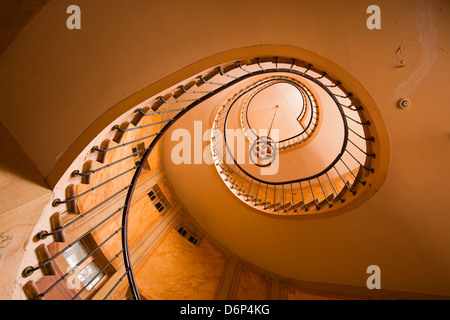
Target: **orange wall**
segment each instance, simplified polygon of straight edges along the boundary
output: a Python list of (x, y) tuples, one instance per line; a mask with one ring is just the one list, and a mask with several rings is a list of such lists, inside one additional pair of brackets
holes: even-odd
[(222, 277), (226, 264), (226, 260), (224, 254), (213, 246), (207, 239), (203, 239), (198, 247), (193, 245), (186, 239), (181, 236), (175, 229), (171, 229), (149, 255), (146, 260), (141, 263), (135, 273), (136, 281), (141, 294), (147, 299), (207, 299), (205, 300), (215, 299)]
[[(235, 48), (272, 43), (309, 50), (349, 71), (380, 108), (379, 115), (386, 120), (392, 145), (392, 163), (388, 178), (375, 197), (360, 208), (338, 218), (284, 223), (267, 219), (257, 224), (252, 214), (239, 212), (240, 229), (235, 229), (236, 223), (229, 218), (234, 214), (226, 212), (226, 220), (218, 229), (212, 224), (208, 210), (193, 206), (200, 214), (196, 217), (203, 226), (225, 245), (239, 249), (248, 232), (264, 223), (268, 230), (280, 230), (282, 244), (297, 244), (290, 249), (298, 254), (298, 260), (290, 264), (278, 259), (280, 266), (274, 266), (272, 260), (255, 259), (255, 263), (281, 273), (323, 281), (360, 284), (366, 280), (365, 267), (376, 262), (382, 267), (384, 284), (393, 289), (449, 294), (448, 215), (448, 171), (442, 169), (448, 167), (448, 76), (443, 70), (449, 70), (449, 3), (444, 1), (419, 1), (401, 0), (382, 3), (382, 30), (368, 30), (365, 26), (367, 15), (365, 11), (372, 2), (347, 0), (341, 1), (230, 1), (226, 6), (206, 0), (199, 1), (194, 8), (190, 2), (83, 0), (77, 1), (82, 9), (83, 29), (79, 31), (67, 31), (65, 10), (71, 2), (63, 0), (50, 2), (0, 56), (0, 116), (6, 127), (30, 157), (44, 176), (49, 175), (75, 141), (87, 131), (90, 142), (105, 126), (90, 126), (105, 115), (110, 121), (140, 102), (141, 97), (119, 110), (112, 107), (148, 85), (206, 57)], [(303, 267), (302, 261), (316, 261), (319, 266), (332, 265), (334, 272), (317, 272), (316, 264)], [(397, 101), (406, 96), (412, 99), (412, 107), (404, 110), (397, 109)], [(255, 248), (250, 246), (241, 251), (242, 256), (249, 257)], [(280, 246), (270, 244), (266, 246), (276, 254)], [(240, 237), (226, 238), (231, 229)], [(408, 64), (399, 68), (400, 59)], [(247, 14), (236, 15), (237, 8)]]
[(239, 268), (236, 277), (232, 294), (231, 299), (242, 300), (265, 300), (270, 298), (270, 282), (265, 279), (263, 275), (256, 273), (251, 270), (244, 268)]

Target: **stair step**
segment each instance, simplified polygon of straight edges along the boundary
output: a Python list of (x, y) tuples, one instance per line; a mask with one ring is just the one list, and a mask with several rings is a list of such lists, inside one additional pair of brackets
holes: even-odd
[(255, 202), (254, 206), (261, 205), (262, 201), (263, 200), (256, 198), (258, 199), (251, 200)]
[[(365, 185), (365, 182), (362, 183), (360, 182), (363, 175), (365, 169), (361, 166), (360, 167), (356, 176), (355, 180), (352, 185), (350, 189), (354, 192), (356, 192), (356, 190), (359, 184)], [(369, 157), (368, 157), (366, 158), (371, 158)]]
[(246, 196), (246, 192), (243, 188), (242, 190), (239, 191), (238, 189), (238, 195), (241, 195)]
[(284, 210), (286, 212), (292, 209), (293, 209), (292, 204), (291, 202), (288, 202), (283, 205), (282, 203), (279, 208), (279, 209)]
[(294, 212), (298, 211), (299, 209), (303, 208), (302, 205), (303, 202), (297, 202), (299, 203), (295, 203), (288, 209), (290, 210), (294, 210)]
[[(320, 208), (324, 205), (326, 205), (330, 207), (333, 205), (334, 194), (329, 195), (326, 199), (325, 199), (318, 203), (318, 204)], [(327, 201), (328, 199), (328, 203)], [(329, 203), (331, 204), (328, 204)]]
[(318, 200), (316, 199), (314, 200), (313, 200), (308, 203), (306, 203), (306, 207), (309, 208), (314, 206), (315, 207), (318, 209), (320, 209), (318, 202)]
[(44, 265), (42, 264), (47, 263), (42, 267), (40, 269), (44, 275), (56, 275), (56, 269), (53, 261), (48, 262), (51, 258), (47, 245), (43, 244), (40, 244), (36, 249), (36, 255), (38, 259), (39, 265)]
[(75, 197), (77, 196), (75, 184), (70, 184), (66, 189), (66, 195), (65, 193), (66, 199), (73, 199), (71, 200), (66, 202), (67, 210), (69, 212), (75, 213), (79, 214), (80, 212), (77, 202), (77, 200)]
[[(58, 212), (57, 212), (51, 216), (50, 219), (51, 231), (56, 233), (53, 234), (54, 240), (56, 242), (65, 242), (65, 236), (62, 227), (62, 223), (61, 214)], [(61, 230), (57, 232), (55, 232), (56, 230)]]
[(270, 205), (266, 208), (270, 208), (279, 209), (277, 207), (281, 206), (280, 205), (280, 203), (279, 202), (274, 204), (270, 203)]
[(23, 286), (23, 290), (25, 294), (29, 300), (45, 300), (39, 295), (41, 294), (37, 286), (33, 280), (29, 281)]

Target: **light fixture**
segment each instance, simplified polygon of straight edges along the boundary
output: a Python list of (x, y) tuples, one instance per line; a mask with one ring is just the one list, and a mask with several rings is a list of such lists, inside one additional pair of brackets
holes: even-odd
[(410, 100), (405, 98), (403, 99), (401, 99), (398, 103), (399, 107), (405, 109), (403, 108), (408, 108), (411, 104)]

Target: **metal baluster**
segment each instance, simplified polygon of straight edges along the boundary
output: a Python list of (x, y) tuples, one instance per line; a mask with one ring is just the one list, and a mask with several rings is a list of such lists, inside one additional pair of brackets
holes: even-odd
[(335, 166), (333, 167), (338, 174), (341, 179), (343, 182), (345, 187), (354, 195), (356, 194), (356, 191), (352, 190), (348, 185), (347, 183), (343, 178)]
[(274, 212), (277, 211), (276, 204), (276, 185), (274, 185), (274, 200), (273, 204), (274, 210), (273, 210)]
[(334, 191), (334, 194), (335, 192), (337, 198), (340, 199), (341, 202), (343, 202), (346, 200), (342, 198), (341, 198), (335, 188), (327, 172), (326, 174), (328, 179)]
[(252, 177), (250, 185), (249, 190), (246, 196), (246, 201), (249, 201), (249, 197), (253, 183), (253, 179), (254, 180)]
[(310, 210), (307, 208), (303, 192), (301, 182), (299, 182), (300, 189), (302, 198), (302, 203), (304, 207), (305, 211), (306, 211)]
[(292, 183), (290, 184), (291, 192), (292, 205), (294, 209), (294, 212), (297, 212), (297, 210), (295, 206), (294, 197), (293, 189), (292, 184)]
[(322, 185), (318, 176), (317, 179), (321, 188), (322, 191), (325, 198), (325, 200), (328, 204), (330, 208), (333, 206), (329, 201), (327, 198), (326, 194), (325, 193)]
[(345, 151), (350, 154), (355, 161), (358, 162), (359, 165), (368, 171), (371, 171), (369, 172), (374, 173), (374, 169), (372, 168), (368, 168), (362, 164), (361, 163), (358, 159), (357, 159), (346, 149)]
[(267, 183), (266, 189), (264, 203), (264, 209), (267, 209), (267, 205), (266, 207), (267, 201), (267, 194), (269, 186)]
[(254, 204), (256, 207), (257, 203), (259, 190), (261, 182), (258, 182), (258, 186), (256, 192), (255, 198), (254, 200), (255, 202)]
[(316, 206), (317, 210), (320, 210), (320, 208), (317, 203), (317, 201), (315, 197), (314, 191), (313, 191), (310, 180), (308, 180), (309, 186), (310, 186), (310, 190), (311, 190), (315, 206)]

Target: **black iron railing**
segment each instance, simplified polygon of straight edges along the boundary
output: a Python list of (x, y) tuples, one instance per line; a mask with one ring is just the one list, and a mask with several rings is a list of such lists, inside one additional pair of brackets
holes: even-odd
[[(128, 278), (129, 299), (141, 300), (134, 274), (129, 243), (129, 219), (136, 190), (141, 184), (140, 177), (143, 171), (143, 163), (148, 160), (164, 133), (179, 119), (196, 106), (242, 82), (253, 77), (264, 75), (273, 77), (290, 75), (313, 82), (321, 88), (331, 97), (340, 113), (345, 130), (341, 151), (325, 169), (312, 176), (281, 182), (270, 182), (250, 174), (234, 160), (229, 164), (223, 161), (229, 153), (219, 152), (218, 138), (226, 140), (226, 135), (222, 135), (226, 126), (227, 117), (216, 121), (213, 126), (213, 145), (215, 162), (223, 179), (246, 201), (253, 200), (255, 206), (260, 205), (265, 210), (271, 207), (275, 211), (282, 208), (285, 213), (292, 209), (295, 213), (301, 208), (308, 210), (313, 205), (318, 211), (324, 202), (331, 206), (335, 199), (345, 201), (345, 189), (355, 194), (357, 182), (363, 184), (364, 171), (373, 172), (371, 165), (373, 139), (370, 135), (370, 122), (366, 121), (365, 110), (340, 82), (306, 62), (286, 57), (260, 57), (242, 61), (236, 61), (216, 67), (158, 97), (147, 108), (139, 108), (129, 114), (129, 120), (113, 126), (110, 133), (111, 137), (107, 138), (98, 146), (94, 146), (91, 151), (96, 158), (86, 161), (83, 167), (70, 173), (75, 182), (67, 187), (65, 196), (56, 197), (52, 203), (55, 213), (49, 218), (48, 229), (39, 231), (35, 236), (38, 261), (34, 266), (27, 266), (22, 273), (23, 278), (30, 279), (23, 288), (29, 299), (46, 299), (51, 291), (61, 284), (81, 265), (111, 242), (120, 243), (120, 249), (103, 263), (92, 279), (73, 291), (71, 299), (93, 298), (85, 293), (93, 284), (95, 279), (114, 265), (117, 273), (105, 285), (104, 296), (95, 298), (109, 299), (125, 285), (123, 279)], [(120, 228), (116, 229), (100, 243), (89, 248), (87, 255), (65, 272), (57, 272), (59, 259), (71, 248), (122, 213)], [(297, 86), (308, 104), (310, 118), (302, 134), (287, 140), (290, 145), (296, 140), (306, 140), (317, 127), (318, 107), (312, 94), (298, 82)], [(107, 185), (113, 185), (112, 190), (88, 209), (80, 208), (78, 201)], [(98, 216), (94, 225), (84, 229), (80, 235), (65, 245), (65, 231), (69, 228), (73, 229), (92, 216)], [(108, 159), (107, 154), (144, 141), (147, 149), (136, 152), (128, 151), (118, 159)], [(52, 275), (54, 282), (43, 289), (35, 285), (39, 278)], [(105, 174), (105, 180), (79, 193), (76, 185), (90, 185), (101, 174)], [(140, 156), (140, 164), (117, 173), (117, 169), (131, 161), (136, 156)], [(345, 155), (350, 155), (359, 164), (355, 170), (351, 168)], [(66, 246), (55, 252), (47, 249), (52, 242)], [(124, 135), (131, 132), (141, 134), (125, 142)], [(145, 117), (155, 117), (146, 124), (139, 125)], [(333, 194), (332, 198), (325, 190), (325, 181)], [(354, 177), (351, 184), (345, 179), (344, 174)], [(314, 185), (322, 190), (322, 196), (314, 191)], [(76, 217), (63, 221), (62, 214)], [(343, 163), (347, 171), (344, 173), (337, 163)], [(331, 180), (336, 177), (342, 181), (341, 185)], [(355, 126), (347, 125), (348, 118)], [(364, 156), (354, 156), (355, 151)], [(357, 138), (365, 143), (354, 142)], [(101, 164), (97, 169), (93, 163)], [(350, 150), (349, 145), (356, 147)], [(229, 108), (234, 105), (230, 101)]]
[[(332, 208), (334, 199), (344, 202), (343, 193), (347, 190), (353, 194), (356, 193), (356, 183), (364, 184), (367, 182), (360, 180), (364, 170), (371, 172), (375, 171), (370, 166), (370, 158), (374, 158), (375, 154), (367, 151), (370, 147), (366, 149), (368, 140), (373, 142), (373, 137), (360, 135), (354, 129), (350, 129), (347, 120), (348, 118), (360, 127), (360, 132), (368, 132), (362, 126), (370, 126), (370, 122), (361, 120), (357, 112), (363, 110), (361, 106), (354, 107), (343, 105), (339, 99), (343, 95), (335, 95), (330, 88), (334, 88), (340, 85), (339, 80), (334, 84), (326, 84), (320, 81), (327, 75), (324, 71), (319, 77), (308, 75), (310, 64), (304, 72), (291, 69), (265, 69), (266, 72), (274, 73), (279, 72), (288, 72), (304, 78), (318, 85), (331, 97), (340, 113), (343, 126), (344, 134), (340, 151), (329, 165), (321, 171), (313, 175), (286, 181), (271, 181), (250, 173), (237, 161), (227, 142), (227, 121), (231, 110), (239, 99), (265, 82), (252, 85), (237, 93), (224, 104), (220, 109), (213, 124), (212, 147), (215, 163), (222, 168), (220, 172), (225, 182), (229, 182), (230, 188), (235, 189), (238, 196), (243, 196), (246, 202), (253, 198), (255, 206), (259, 204), (266, 210), (270, 208), (276, 212), (281, 207), (285, 213), (291, 208), (295, 213), (300, 209), (307, 211), (313, 205), (318, 211), (325, 204)], [(364, 150), (349, 137), (349, 132), (354, 133), (356, 138), (364, 141)], [(357, 163), (358, 167), (353, 169), (349, 168), (348, 159), (344, 159), (347, 154)], [(338, 170), (337, 164), (342, 162), (346, 174), (350, 174), (350, 181), (344, 179), (342, 170)], [(361, 153), (357, 157), (349, 149), (349, 143)], [(330, 177), (333, 173), (340, 181), (333, 181)], [(324, 188), (325, 183), (332, 192), (326, 192)], [(268, 195), (269, 189), (273, 195), (273, 202)], [(308, 98), (312, 105), (313, 98), (309, 93)], [(259, 192), (261, 187), (265, 191), (262, 196)], [(243, 189), (247, 180), (247, 191)], [(243, 111), (249, 105), (244, 103)], [(357, 113), (349, 116), (347, 112)], [(264, 89), (256, 90), (256, 94), (260, 91)], [(253, 132), (255, 139), (258, 136)], [(302, 184), (306, 183), (306, 189)], [(287, 195), (290, 199), (286, 201)]]
[[(243, 103), (240, 114), (241, 126), (250, 143), (257, 141), (259, 137), (249, 123), (248, 114), (249, 107), (255, 96), (264, 90), (274, 85), (285, 83), (292, 85), (297, 88), (302, 98), (300, 112), (297, 120), (303, 129), (299, 132), (289, 137), (274, 142), (278, 149), (285, 149), (303, 143), (312, 135), (318, 124), (318, 107), (309, 90), (299, 82), (291, 78), (285, 77), (275, 76), (258, 81), (245, 89), (246, 92), (252, 92)], [(217, 117), (215, 123), (217, 126), (219, 120), (225, 121), (225, 117), (221, 118)], [(222, 109), (218, 112), (222, 112)]]

